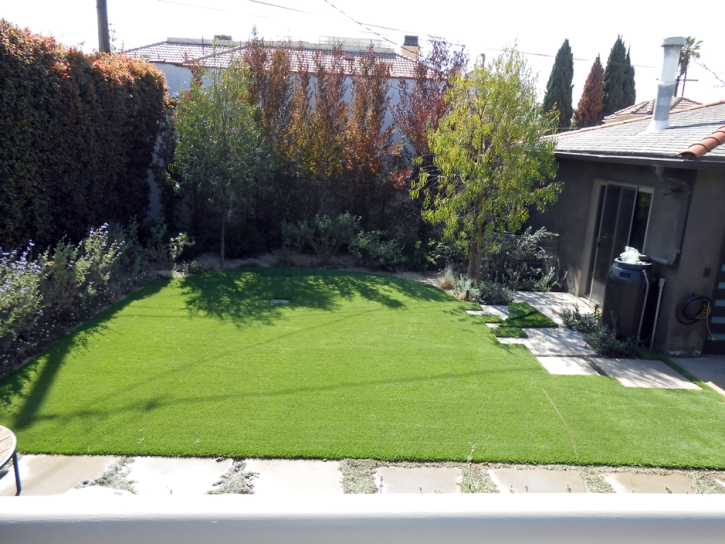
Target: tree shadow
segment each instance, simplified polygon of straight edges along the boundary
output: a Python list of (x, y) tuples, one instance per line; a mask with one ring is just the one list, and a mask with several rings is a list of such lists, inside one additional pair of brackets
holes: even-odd
[[(391, 309), (401, 309), (406, 306), (405, 299), (440, 302), (451, 300), (445, 293), (427, 284), (372, 274), (325, 270), (266, 268), (262, 269), (246, 269), (187, 277), (182, 280), (186, 307), (191, 315), (206, 315), (233, 322), (239, 326), (255, 322), (268, 323), (282, 317), (285, 308), (300, 308), (333, 311), (339, 308), (342, 302), (351, 300), (358, 296)], [(290, 302), (283, 304), (274, 304), (272, 300), (285, 300)]]
[[(21, 430), (32, 424), (68, 353), (77, 348), (86, 348), (92, 339), (108, 330), (108, 322), (117, 314), (133, 302), (153, 295), (159, 292), (169, 282), (160, 282), (140, 290), (102, 312), (51, 346), (32, 361), (6, 378), (0, 386), (0, 408), (7, 410), (13, 402), (24, 399), (23, 406), (14, 418), (14, 429)], [(30, 383), (34, 384), (29, 392), (25, 393)]]
[[(407, 299), (434, 303), (451, 302), (450, 296), (437, 288), (418, 282), (374, 274), (321, 270), (264, 268), (240, 270), (186, 277), (180, 280), (186, 308), (191, 315), (207, 315), (242, 326), (254, 323), (268, 323), (283, 317), (283, 307), (317, 309), (332, 312), (341, 306), (344, 301), (359, 297), (393, 310), (405, 308)], [(22, 368), (5, 379), (0, 385), (0, 409), (8, 413), (14, 403), (22, 402), (22, 406), (15, 414), (13, 425), (16, 430), (23, 430), (38, 420), (38, 412), (67, 356), (71, 351), (87, 347), (95, 337), (109, 330), (108, 323), (120, 312), (133, 302), (155, 295), (170, 283), (160, 282), (141, 290), (101, 313), (59, 341)], [(289, 299), (289, 304), (281, 305), (272, 303), (272, 299)]]

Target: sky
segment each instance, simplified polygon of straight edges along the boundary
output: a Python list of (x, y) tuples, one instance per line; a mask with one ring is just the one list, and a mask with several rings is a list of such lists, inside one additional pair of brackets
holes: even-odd
[[(557, 52), (565, 39), (569, 39), (574, 57), (574, 104), (575, 108), (594, 59), (599, 54), (604, 65), (617, 36), (621, 34), (635, 67), (637, 101), (654, 99), (662, 61), (662, 39), (671, 36), (693, 36), (702, 41), (700, 61), (725, 81), (725, 31), (721, 28), (725, 15), (725, 5), (715, 1), (692, 11), (681, 2), (630, 0), (611, 0), (607, 2), (548, 1), (376, 0), (107, 0), (109, 21), (118, 47), (132, 48), (162, 41), (168, 37), (209, 38), (219, 34), (231, 35), (234, 40), (246, 40), (255, 26), (264, 39), (286, 39), (316, 42), (323, 36), (375, 39), (398, 49), (405, 35), (418, 35), (423, 48), (430, 37), (441, 37), (451, 42), (465, 45), (471, 58), (484, 54), (489, 58), (498, 54), (501, 48), (515, 43), (527, 55), (527, 59), (538, 76), (539, 91), (542, 96)], [(88, 52), (98, 47), (96, 5), (95, 0), (0, 0), (0, 17), (44, 35), (52, 35), (65, 44), (77, 46)], [(689, 74), (685, 96), (703, 103), (725, 100), (725, 87), (705, 68), (692, 64)]]

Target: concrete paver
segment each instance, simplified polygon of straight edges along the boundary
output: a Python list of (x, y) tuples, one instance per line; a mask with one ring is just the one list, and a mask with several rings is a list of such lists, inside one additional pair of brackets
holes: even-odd
[(214, 459), (187, 458), (137, 457), (129, 466), (130, 470), (128, 476), (128, 480), (135, 480), (133, 486), (139, 496), (155, 495), (160, 496), (179, 496), (202, 495), (211, 490), (214, 484), (232, 465), (231, 459), (218, 462)]
[(109, 497), (117, 497), (134, 496), (134, 494), (129, 491), (94, 485), (95, 486), (88, 486), (76, 489), (76, 487), (66, 492), (64, 495), (72, 496), (89, 497), (96, 499), (103, 500)]
[[(94, 480), (100, 477), (117, 458), (110, 456), (66, 456), (44, 455), (23, 455), (19, 461), (19, 467), (23, 496), (53, 495), (65, 493), (74, 488), (79, 483), (86, 480)], [(15, 495), (15, 481), (12, 469), (0, 481), (0, 496), (8, 496)]]
[(505, 320), (508, 316), (508, 307), (501, 305), (481, 305), (482, 310), (480, 315), (496, 315)]
[(589, 363), (585, 358), (579, 357), (537, 357), (537, 359), (550, 374), (561, 375), (574, 375), (599, 376), (599, 374)]
[(265, 495), (300, 493), (326, 493), (343, 494), (342, 475), (339, 469), (339, 463), (335, 461), (301, 460), (267, 460), (251, 459), (246, 461), (246, 467), (245, 471), (259, 474), (252, 482), (254, 489), (254, 494)]
[(390, 493), (461, 493), (460, 484), (462, 480), (462, 473), (459, 468), (437, 467), (381, 467), (376, 474), (376, 484), (383, 494)]
[(673, 358), (672, 360), (681, 367), (708, 385), (721, 394), (725, 396), (725, 356), (717, 356), (709, 355), (698, 358)]
[(591, 359), (604, 373), (617, 380), (626, 387), (684, 389), (701, 390), (698, 386), (661, 361), (626, 359), (613, 359), (597, 357)]
[(580, 313), (585, 314), (593, 312), (593, 308), (586, 302), (569, 293), (559, 292), (538, 293), (536, 292), (516, 292), (514, 299), (515, 302), (527, 302), (549, 317), (560, 325), (563, 323), (559, 313), (562, 309), (569, 308), (578, 307)]
[(676, 493), (680, 494), (687, 493), (694, 493), (692, 477), (682, 474), (659, 475), (655, 474), (623, 473), (609, 473), (603, 475), (604, 479), (608, 482), (617, 493)]
[(511, 492), (518, 493), (587, 493), (587, 487), (581, 475), (575, 470), (550, 470), (541, 468), (529, 469), (501, 468), (503, 469), (489, 469), (489, 475), (501, 493)]
[(596, 355), (596, 352), (585, 342), (583, 334), (560, 327), (561, 328), (526, 328), (525, 330), (529, 338), (522, 339), (516, 338), (498, 338), (499, 342), (508, 344), (517, 343), (526, 346), (534, 355), (541, 356), (570, 356), (575, 357)]

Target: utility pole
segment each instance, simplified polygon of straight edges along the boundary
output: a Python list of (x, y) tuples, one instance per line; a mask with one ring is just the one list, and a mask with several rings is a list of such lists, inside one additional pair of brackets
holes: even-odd
[(107, 5), (106, 0), (97, 0), (98, 35), (99, 39), (99, 47), (98, 49), (100, 53), (110, 53), (110, 39), (108, 27)]

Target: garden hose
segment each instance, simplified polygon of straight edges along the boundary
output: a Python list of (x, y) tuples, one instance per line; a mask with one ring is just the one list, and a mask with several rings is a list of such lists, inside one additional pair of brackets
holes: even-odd
[[(708, 334), (708, 339), (713, 340), (714, 338), (710, 330), (708, 317), (710, 316), (712, 309), (712, 301), (709, 297), (702, 295), (697, 295), (693, 293), (691, 296), (684, 300), (678, 308), (676, 315), (678, 321), (683, 324), (687, 325), (691, 325), (701, 320), (705, 320)], [(698, 307), (692, 308), (690, 307), (697, 304), (700, 304), (698, 312)]]

